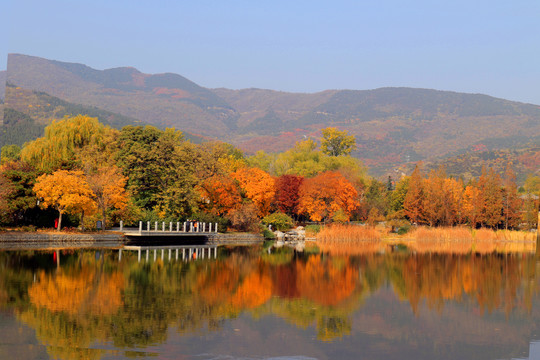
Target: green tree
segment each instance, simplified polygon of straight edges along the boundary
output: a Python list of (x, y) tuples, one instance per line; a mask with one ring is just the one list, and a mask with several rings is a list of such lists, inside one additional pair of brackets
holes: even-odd
[(20, 159), (20, 155), (21, 149), (19, 146), (15, 145), (6, 145), (1, 148), (0, 153), (0, 164), (4, 164), (10, 161), (14, 161)]
[(151, 211), (156, 211), (160, 218), (172, 217), (176, 218), (188, 216), (192, 213), (197, 204), (195, 169), (199, 166), (203, 166), (199, 160), (201, 155), (192, 144), (184, 142), (182, 133), (173, 129), (160, 130), (152, 126), (127, 126), (122, 129), (118, 141), (118, 150), (116, 157), (118, 164), (127, 180), (127, 187), (139, 207)]
[(33, 190), (34, 183), (37, 176), (37, 171), (30, 165), (20, 161), (12, 161), (5, 164), (0, 167), (0, 212), (4, 222), (16, 225), (33, 222), (35, 221), (32, 211), (36, 206), (36, 196)]
[(356, 149), (356, 141), (354, 135), (348, 135), (348, 131), (340, 131), (336, 128), (332, 127), (327, 127), (329, 128), (322, 129), (322, 133), (323, 137), (321, 141), (321, 146), (322, 152), (328, 155), (333, 156), (348, 155), (352, 150)]

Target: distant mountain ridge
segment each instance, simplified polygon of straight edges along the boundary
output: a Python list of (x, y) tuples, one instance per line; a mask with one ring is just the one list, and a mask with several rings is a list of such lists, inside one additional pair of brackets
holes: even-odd
[[(313, 94), (291, 93), (260, 89), (208, 89), (200, 86), (182, 76), (170, 73), (151, 75), (142, 73), (133, 68), (126, 67), (103, 70), (95, 70), (85, 65), (69, 63), (16, 54), (9, 54), (7, 82), (20, 87), (44, 92), (72, 103), (95, 107), (162, 127), (173, 126), (181, 130), (230, 142), (250, 152), (258, 150), (279, 151), (289, 148), (297, 141), (307, 137), (319, 138), (321, 128), (333, 125), (357, 136), (358, 150), (354, 153), (378, 173), (406, 162), (463, 153), (479, 145), (486, 146), (487, 150), (502, 148), (533, 140), (540, 136), (540, 106), (509, 101), (480, 94), (471, 94), (425, 89), (399, 88), (383, 88), (371, 90), (329, 90)], [(9, 96), (5, 105), (9, 107)]]

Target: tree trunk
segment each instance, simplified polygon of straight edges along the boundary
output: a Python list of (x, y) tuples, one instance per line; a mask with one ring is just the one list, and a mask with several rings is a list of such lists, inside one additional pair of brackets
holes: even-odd
[(106, 213), (105, 208), (103, 208), (102, 215), (102, 229), (105, 230), (106, 230)]
[(62, 216), (62, 211), (59, 211), (59, 219), (57, 229), (57, 231), (60, 231), (61, 230)]
[(85, 231), (84, 220), (84, 209), (81, 214), (80, 226), (81, 226), (82, 231)]

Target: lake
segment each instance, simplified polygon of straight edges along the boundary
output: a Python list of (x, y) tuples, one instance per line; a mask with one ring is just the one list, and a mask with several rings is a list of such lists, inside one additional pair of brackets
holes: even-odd
[(0, 251), (0, 359), (114, 359), (137, 358), (182, 359), (522, 359), (540, 359), (540, 261), (535, 253), (446, 254), (430, 253), (415, 253), (401, 247), (353, 256), (323, 254), (311, 248), (299, 253), (292, 248), (220, 247), (204, 251), (186, 249), (143, 252), (112, 249), (88, 249)]

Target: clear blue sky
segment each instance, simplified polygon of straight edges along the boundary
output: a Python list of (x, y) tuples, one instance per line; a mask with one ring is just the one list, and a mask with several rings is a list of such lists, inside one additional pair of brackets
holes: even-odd
[(131, 65), (146, 73), (174, 72), (182, 75), (205, 87), (225, 87), (235, 89), (253, 87), (299, 92), (314, 92), (326, 89), (369, 89), (387, 86), (418, 87), (486, 94), (507, 99), (540, 104), (540, 0), (465, 0), (443, 1), (434, 0), (410, 1), (401, 0), (357, 1), (225, 0), (221, 1), (189, 0), (174, 1), (112, 0), (0, 0), (9, 9), (0, 28), (10, 41), (2, 41), (0, 68), (6, 68), (6, 52), (15, 52), (63, 61), (83, 63), (98, 69)]

